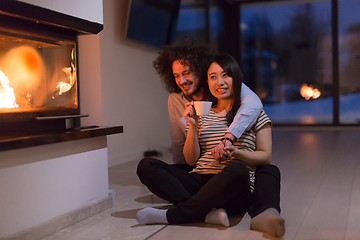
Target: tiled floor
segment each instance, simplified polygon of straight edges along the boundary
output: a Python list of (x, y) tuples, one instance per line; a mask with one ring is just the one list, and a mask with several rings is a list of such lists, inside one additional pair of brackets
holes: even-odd
[[(283, 239), (312, 240), (328, 239), (341, 240), (351, 240), (360, 239), (360, 139), (360, 128), (334, 129), (289, 129), (279, 128), (273, 130), (273, 163), (279, 166), (282, 174), (282, 182), (281, 199), (282, 215), (286, 221), (286, 233)], [(231, 219), (231, 227), (227, 228), (214, 225), (202, 224), (195, 224), (183, 226), (169, 226), (159, 225), (141, 226), (137, 224), (135, 217), (137, 210), (149, 206), (168, 206), (166, 202), (153, 196), (139, 181), (135, 173), (135, 169), (139, 159), (118, 165), (109, 169), (110, 188), (117, 191), (116, 203), (114, 207), (86, 220), (54, 234), (43, 240), (77, 240), (144, 239), (159, 240), (226, 239), (271, 239), (270, 237), (258, 232), (249, 230), (250, 219), (247, 215), (242, 219)], [(168, 162), (171, 156), (164, 153), (163, 159)]]

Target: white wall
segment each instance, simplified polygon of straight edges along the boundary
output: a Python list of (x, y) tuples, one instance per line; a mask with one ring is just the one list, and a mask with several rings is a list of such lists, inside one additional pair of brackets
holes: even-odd
[(107, 0), (103, 1), (104, 19), (104, 30), (99, 33), (100, 41), (100, 51), (101, 73), (102, 118), (104, 126), (119, 125), (124, 125), (124, 133), (110, 136), (108, 137), (109, 165), (112, 166), (128, 160), (140, 159), (144, 151), (151, 149), (161, 150), (165, 148), (170, 148), (170, 142), (168, 116), (167, 109), (167, 100), (168, 94), (164, 88), (152, 65), (152, 61), (156, 58), (158, 51), (132, 42), (125, 39), (125, 34), (129, 0)]
[(85, 19), (92, 22), (103, 23), (102, 0), (20, 0), (20, 1), (28, 3), (39, 6), (45, 8), (60, 12), (77, 17)]
[(81, 118), (81, 125), (84, 126), (99, 125), (103, 125), (102, 109), (101, 80), (100, 57), (100, 44), (99, 35), (83, 35), (78, 37), (79, 67), (78, 75), (79, 73), (80, 99), (80, 109), (82, 114), (87, 114), (90, 116), (86, 118)]
[(52, 144), (40, 146), (0, 152), (0, 211), (1, 215), (0, 222), (0, 239), (17, 234), (62, 215), (85, 206), (95, 201), (103, 200), (108, 197), (108, 171), (106, 141), (106, 137), (100, 137)]

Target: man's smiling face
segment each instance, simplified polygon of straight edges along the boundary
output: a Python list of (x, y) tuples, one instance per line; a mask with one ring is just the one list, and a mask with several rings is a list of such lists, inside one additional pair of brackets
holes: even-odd
[(191, 72), (190, 67), (184, 61), (180, 60), (175, 60), (172, 65), (173, 75), (175, 79), (176, 83), (186, 96), (191, 96), (195, 94), (198, 93), (199, 83), (199, 79), (195, 74)]

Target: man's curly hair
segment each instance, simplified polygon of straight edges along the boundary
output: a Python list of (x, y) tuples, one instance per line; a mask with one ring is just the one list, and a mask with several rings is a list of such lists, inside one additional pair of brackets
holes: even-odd
[(159, 56), (153, 61), (153, 65), (157, 73), (160, 77), (162, 81), (165, 88), (171, 93), (182, 93), (181, 89), (177, 86), (172, 70), (172, 66), (173, 62), (177, 60), (181, 60), (181, 63), (189, 66), (191, 73), (198, 77), (200, 82), (199, 87), (203, 87), (206, 86), (206, 79), (203, 78), (206, 76), (207, 64), (209, 60), (211, 55), (210, 48), (204, 45), (201, 45), (195, 42), (185, 41), (180, 44), (176, 43), (172, 45), (164, 46), (162, 50), (159, 52)]

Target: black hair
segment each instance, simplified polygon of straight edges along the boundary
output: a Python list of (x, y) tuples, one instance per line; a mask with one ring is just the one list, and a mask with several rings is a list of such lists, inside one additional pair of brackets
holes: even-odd
[(206, 88), (207, 84), (203, 76), (206, 75), (207, 67), (211, 54), (209, 46), (202, 45), (194, 41), (190, 41), (186, 40), (181, 43), (175, 43), (171, 45), (164, 46), (162, 50), (159, 52), (159, 56), (153, 61), (153, 65), (157, 73), (160, 76), (164, 86), (169, 92), (181, 93), (182, 91), (178, 86), (173, 75), (172, 66), (173, 62), (177, 60), (182, 61), (179, 63), (189, 66), (190, 70), (200, 81), (199, 88)]
[[(237, 62), (234, 57), (233, 57), (229, 54), (224, 52), (215, 55), (212, 57), (208, 64), (208, 68), (209, 68), (211, 64), (215, 62), (220, 65), (223, 70), (231, 77), (232, 77), (232, 90), (233, 102), (231, 110), (227, 113), (226, 118), (229, 126), (232, 122), (241, 104), (241, 90), (243, 79), (243, 74), (238, 63)], [(213, 106), (216, 106), (217, 102), (217, 100), (214, 96), (212, 99), (213, 103)]]

